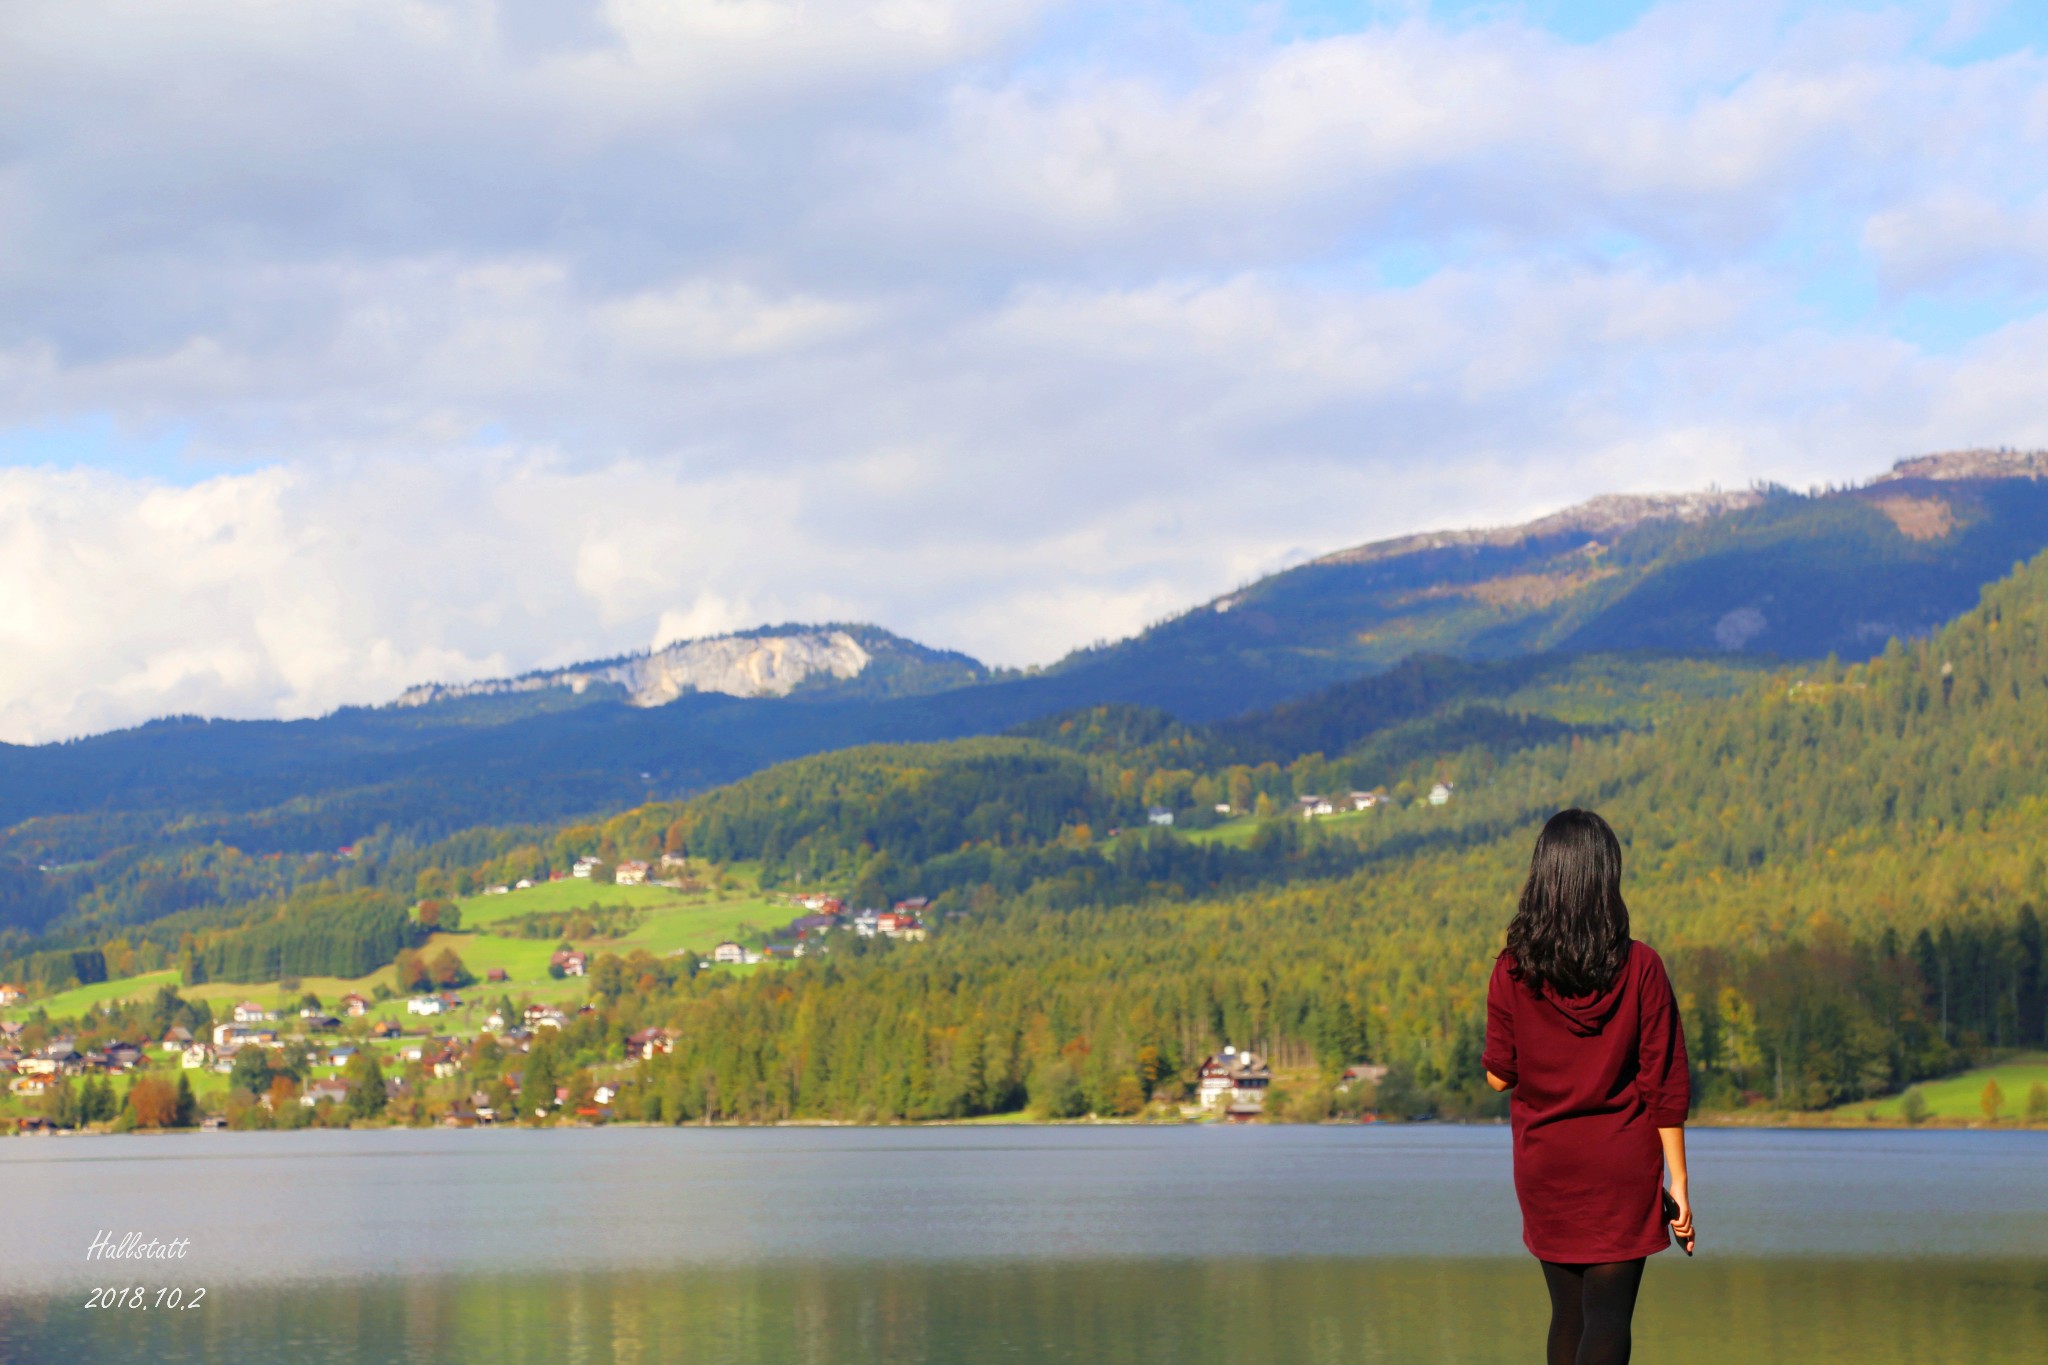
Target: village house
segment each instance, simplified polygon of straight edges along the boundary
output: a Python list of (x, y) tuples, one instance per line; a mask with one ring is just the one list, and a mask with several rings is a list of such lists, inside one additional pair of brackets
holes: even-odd
[(433, 1074), (438, 1080), (452, 1078), (460, 1072), (462, 1064), (459, 1055), (451, 1048), (446, 1048), (428, 1060)]
[(1155, 826), (1168, 827), (1173, 826), (1175, 819), (1174, 813), (1170, 809), (1155, 806), (1148, 809), (1147, 816), (1148, 823)]
[(300, 1096), (300, 1103), (310, 1109), (323, 1101), (337, 1105), (346, 1103), (350, 1087), (345, 1080), (334, 1078), (314, 1081), (308, 1084)]
[(783, 932), (799, 938), (804, 938), (816, 934), (823, 934), (839, 927), (841, 922), (838, 916), (830, 914), (812, 914), (798, 917), (790, 922), (785, 928)]
[(186, 1070), (199, 1070), (210, 1066), (215, 1059), (214, 1048), (203, 1042), (194, 1041), (188, 1044), (181, 1052), (181, 1067)]
[(428, 1016), (442, 1014), (445, 1005), (439, 996), (423, 995), (410, 998), (407, 1003), (407, 1013), (415, 1015)]
[(371, 1028), (372, 1036), (381, 1039), (393, 1038), (401, 1035), (403, 1031), (402, 1027), (394, 1020), (379, 1020)]
[(649, 1027), (628, 1037), (626, 1041), (627, 1056), (650, 1061), (655, 1055), (671, 1053), (677, 1036), (673, 1030)]
[(192, 1044), (193, 1038), (190, 1030), (181, 1025), (174, 1025), (167, 1030), (160, 1041), (161, 1048), (168, 1052), (181, 1052)]
[(346, 1066), (356, 1054), (356, 1048), (344, 1046), (333, 1049), (328, 1056), (328, 1064), (338, 1068)]
[(1362, 811), (1374, 808), (1379, 802), (1381, 798), (1380, 793), (1369, 791), (1355, 791), (1350, 794), (1350, 802), (1353, 809), (1357, 811)]
[(32, 1097), (44, 1095), (56, 1086), (57, 1082), (49, 1076), (37, 1074), (25, 1074), (18, 1076), (9, 1083), (10, 1092), (17, 1095)]
[(593, 1092), (593, 1099), (597, 1105), (608, 1107), (618, 1095), (620, 1088), (608, 1083), (598, 1085)]
[(901, 938), (912, 941), (920, 941), (927, 935), (924, 927), (914, 914), (897, 911), (879, 913), (875, 919), (875, 932), (890, 938)]
[(16, 983), (0, 984), (0, 1007), (12, 1006), (21, 1002), (26, 996), (26, 988)]
[(338, 1004), (348, 1017), (361, 1017), (369, 1010), (371, 1002), (365, 997), (356, 993), (348, 993), (341, 996)]
[(506, 1024), (505, 1016), (499, 1012), (494, 1011), (484, 1020), (484, 1030), (493, 1034), (498, 1034), (504, 1031)]
[(559, 1029), (565, 1025), (567, 1016), (561, 1008), (545, 1005), (533, 1004), (527, 1006), (524, 1011), (524, 1021), (529, 1028), (545, 1027)]
[(713, 950), (712, 959), (715, 963), (726, 964), (737, 964), (745, 961), (747, 951), (737, 942), (726, 941), (718, 944)]
[(646, 861), (628, 860), (618, 864), (614, 877), (615, 883), (622, 886), (643, 885), (647, 882), (650, 868)]
[(590, 879), (597, 868), (603, 865), (599, 858), (589, 855), (577, 858), (571, 869), (571, 876), (580, 879)]
[(496, 1109), (491, 1103), (489, 1093), (481, 1089), (473, 1091), (469, 1101), (470, 1107), (477, 1121), (484, 1123), (493, 1123), (497, 1117)]
[(1342, 1074), (1336, 1088), (1339, 1092), (1347, 1093), (1357, 1085), (1362, 1084), (1377, 1086), (1388, 1073), (1389, 1069), (1386, 1065), (1368, 1064), (1359, 1064), (1346, 1067)]
[(890, 908), (900, 914), (907, 914), (914, 917), (930, 908), (931, 902), (930, 897), (916, 896), (894, 902)]
[(1431, 789), (1427, 798), (1430, 805), (1436, 807), (1440, 807), (1447, 804), (1452, 797), (1454, 784), (1448, 783), (1436, 783)]
[(571, 950), (557, 950), (550, 957), (550, 968), (560, 967), (563, 976), (583, 977), (586, 973), (587, 957), (584, 953)]
[(1317, 795), (1305, 795), (1297, 798), (1297, 804), (1303, 818), (1308, 819), (1331, 815), (1336, 812), (1336, 805), (1328, 798)]
[(222, 1022), (215, 1025), (212, 1032), (213, 1046), (217, 1049), (253, 1043), (267, 1044), (276, 1042), (276, 1034), (274, 1030), (255, 1028), (243, 1023)]
[(515, 890), (533, 889), (534, 884), (532, 878), (521, 878), (513, 884)]
[(244, 1001), (235, 1005), (232, 1014), (233, 1022), (240, 1024), (251, 1024), (269, 1022), (273, 1017), (270, 1011), (255, 1002)]
[(487, 971), (486, 979), (487, 983), (504, 983), (509, 981), (509, 974), (505, 968), (492, 968)]
[(506, 884), (496, 884), (485, 887), (484, 895), (510, 895), (511, 887)]
[(1197, 1096), (1200, 1106), (1206, 1110), (1221, 1108), (1228, 1119), (1240, 1121), (1255, 1117), (1262, 1112), (1271, 1077), (1270, 1068), (1253, 1053), (1226, 1046), (1221, 1054), (1213, 1055), (1205, 1060), (1198, 1073)]
[(341, 1020), (320, 1010), (311, 1008), (300, 1011), (301, 1024), (304, 1029), (317, 1032), (332, 1031), (340, 1027)]
[(688, 865), (687, 855), (673, 852), (664, 852), (658, 860), (660, 868), (667, 870), (685, 869)]

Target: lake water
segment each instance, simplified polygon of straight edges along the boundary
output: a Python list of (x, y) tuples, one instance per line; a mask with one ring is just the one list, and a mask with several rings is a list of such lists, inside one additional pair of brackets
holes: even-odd
[[(1520, 1249), (1504, 1129), (1419, 1125), (1348, 1128), (1033, 1127), (359, 1132), (16, 1140), (0, 1142), (0, 1361), (619, 1361), (1076, 1365), (1334, 1365), (1338, 1362), (1537, 1361), (1546, 1305), (1535, 1264)], [(1695, 1131), (1691, 1138), (1702, 1255), (1653, 1258), (1638, 1318), (1638, 1361), (1992, 1362), (2048, 1360), (2048, 1133)], [(191, 1242), (184, 1260), (105, 1264), (85, 1255), (100, 1230)], [(85, 1308), (94, 1286), (143, 1286), (147, 1308)]]

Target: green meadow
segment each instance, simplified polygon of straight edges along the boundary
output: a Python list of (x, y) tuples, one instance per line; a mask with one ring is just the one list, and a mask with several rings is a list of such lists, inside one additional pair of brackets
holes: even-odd
[(1925, 1102), (1927, 1119), (1984, 1123), (1987, 1117), (1982, 1104), (1986, 1083), (1995, 1081), (2003, 1094), (2003, 1106), (1997, 1121), (2009, 1125), (2024, 1123), (2029, 1089), (2037, 1083), (2048, 1087), (2048, 1053), (2027, 1053), (1941, 1079), (1924, 1081), (1899, 1094), (1838, 1107), (1832, 1115), (1846, 1120), (1871, 1119), (1883, 1122), (1904, 1122), (1905, 1094), (1917, 1090)]
[[(582, 978), (552, 979), (548, 959), (564, 941), (585, 952), (627, 955), (639, 949), (663, 957), (687, 950), (705, 954), (727, 938), (757, 946), (768, 932), (804, 912), (781, 896), (762, 894), (755, 865), (739, 863), (717, 870), (711, 886), (690, 892), (657, 886), (622, 886), (568, 878), (498, 895), (474, 895), (460, 899), (461, 931), (433, 934), (421, 950), (428, 956), (452, 948), (477, 982), (463, 991), (469, 1006), (454, 1018), (470, 1026), (467, 1016), (503, 996), (559, 1005), (583, 1000), (587, 984)], [(416, 1024), (427, 1021), (408, 1015), (391, 966), (359, 978), (303, 977), (289, 990), (273, 982), (214, 981), (179, 990), (188, 998), (211, 1001), (218, 1017), (244, 998), (278, 1011), (296, 1011), (300, 997), (310, 992), (331, 1009), (340, 996), (353, 992), (370, 998), (381, 984), (393, 997), (373, 1005), (367, 1017)], [(8, 1009), (6, 1017), (25, 1018), (40, 1007), (54, 1018), (74, 1017), (105, 1003), (145, 999), (165, 985), (179, 985), (175, 970), (163, 970), (82, 986)], [(629, 932), (616, 937), (522, 937), (502, 930), (521, 917), (578, 910), (593, 907), (631, 906), (643, 914)], [(486, 982), (492, 970), (505, 971), (507, 982)]]

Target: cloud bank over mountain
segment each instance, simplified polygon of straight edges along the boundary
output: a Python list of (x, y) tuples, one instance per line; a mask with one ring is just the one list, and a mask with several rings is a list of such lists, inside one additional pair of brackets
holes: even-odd
[(60, 738), (171, 711), (292, 716), (391, 696), (413, 682), (508, 674), (773, 620), (866, 620), (1008, 664), (1116, 634), (1304, 554), (1432, 526), (1517, 520), (1605, 492), (1858, 478), (1923, 449), (2048, 442), (2038, 385), (2048, 354), (2048, 46), (2009, 6), (1669, 2), (1590, 36), (1535, 9), (1384, 5), (1346, 23), (1307, 9), (1065, 5), (1024, 0), (612, 0), (608, 4), (77, 0), (0, 14), (0, 574), (0, 739)]

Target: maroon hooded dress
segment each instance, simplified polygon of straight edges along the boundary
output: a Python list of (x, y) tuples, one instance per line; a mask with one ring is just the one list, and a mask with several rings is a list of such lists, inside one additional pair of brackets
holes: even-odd
[(1506, 954), (1497, 959), (1489, 985), (1484, 1068), (1514, 1087), (1511, 1104), (1515, 1183), (1523, 1214), (1525, 1246), (1540, 1259), (1571, 1265), (1632, 1260), (1663, 1250), (1670, 1244), (1661, 1204), (1662, 1151), (1657, 1129), (1683, 1126), (1691, 1100), (1688, 1067), (1679, 1013), (1664, 966), (1654, 950), (1633, 941), (1625, 965), (1605, 991), (1579, 998), (1536, 993), (1512, 975)]

